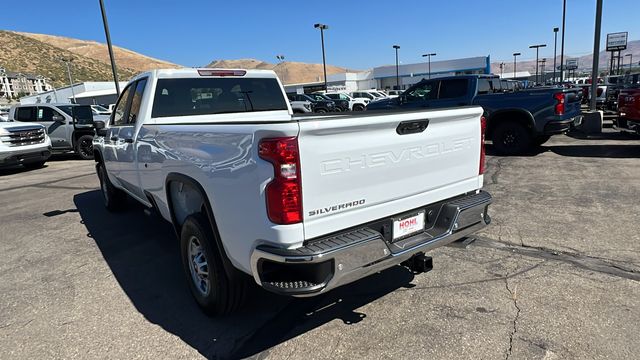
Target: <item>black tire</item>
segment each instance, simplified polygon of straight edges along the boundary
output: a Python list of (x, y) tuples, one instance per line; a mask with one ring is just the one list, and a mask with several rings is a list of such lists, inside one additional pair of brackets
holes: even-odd
[(43, 167), (45, 163), (45, 161), (40, 161), (36, 162), (24, 163), (23, 166), (28, 169), (39, 169)]
[(353, 107), (353, 111), (364, 111), (365, 107), (363, 105), (359, 104), (355, 104)]
[(504, 121), (498, 124), (493, 131), (492, 137), (493, 145), (497, 152), (504, 155), (516, 155), (525, 153), (531, 146), (533, 142), (532, 136), (528, 129), (523, 125), (517, 122)]
[(550, 135), (540, 135), (542, 136), (538, 136), (534, 139), (534, 143), (539, 146), (547, 142), (551, 137)]
[[(192, 294), (200, 307), (209, 316), (234, 313), (243, 304), (247, 289), (247, 282), (243, 275), (233, 276), (231, 281), (224, 267), (220, 251), (217, 247), (216, 237), (208, 220), (200, 212), (188, 216), (182, 226), (180, 238), (181, 255), (184, 272)], [(197, 271), (199, 260), (201, 269), (206, 269), (206, 275), (202, 274)], [(194, 251), (194, 240), (197, 244)]]
[(97, 171), (100, 184), (101, 192), (104, 204), (108, 211), (113, 212), (120, 210), (123, 208), (126, 202), (126, 194), (122, 191), (114, 187), (112, 183), (110, 182), (103, 164), (100, 163), (95, 166)]
[(86, 134), (79, 137), (76, 142), (75, 152), (78, 154), (81, 159), (86, 160), (90, 160), (94, 159), (93, 148), (92, 141), (93, 143), (93, 135)]
[(321, 113), (325, 113), (328, 111), (325, 109), (321, 108), (319, 109), (318, 109), (314, 112)]

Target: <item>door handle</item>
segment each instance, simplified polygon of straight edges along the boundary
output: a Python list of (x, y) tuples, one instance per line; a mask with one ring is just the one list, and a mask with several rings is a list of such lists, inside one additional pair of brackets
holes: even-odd
[(404, 121), (399, 124), (396, 129), (397, 134), (402, 135), (420, 133), (426, 130), (429, 123), (428, 119), (423, 120)]

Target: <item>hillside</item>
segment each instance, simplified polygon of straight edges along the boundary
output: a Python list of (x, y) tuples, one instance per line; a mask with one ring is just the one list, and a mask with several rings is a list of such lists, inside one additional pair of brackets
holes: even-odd
[[(107, 45), (93, 41), (80, 40), (71, 38), (50, 35), (20, 32), (16, 33), (71, 52), (75, 54), (97, 60), (106, 64), (110, 64), (110, 60)], [(114, 55), (116, 59), (117, 66), (127, 68), (139, 72), (145, 71), (158, 68), (178, 68), (182, 66), (165, 61), (149, 57), (117, 46), (113, 46)]]
[[(72, 66), (73, 81), (112, 81), (112, 74), (110, 65), (101, 61), (72, 52), (32, 38), (8, 31), (0, 30), (0, 65), (8, 71), (39, 75), (49, 78), (52, 84), (57, 87), (69, 84), (65, 64), (57, 59), (62, 57), (73, 59)], [(120, 66), (118, 70), (119, 76), (122, 80), (130, 79), (137, 71)]]
[[(638, 66), (638, 61), (640, 61), (640, 39), (633, 41), (629, 41), (627, 50), (622, 51), (623, 58), (620, 64), (624, 63), (624, 68), (628, 68), (629, 61), (629, 57), (625, 57), (626, 54), (633, 54), (634, 66)], [(592, 53), (578, 57), (573, 56), (565, 57), (565, 63), (567, 58), (572, 59), (578, 58), (579, 71), (584, 70), (591, 69), (593, 60)], [(521, 61), (518, 57), (517, 68), (518, 71), (528, 71), (533, 74), (535, 71), (535, 58)], [(600, 72), (609, 70), (610, 53), (601, 50), (599, 57), (599, 68)], [(540, 59), (547, 58), (546, 62), (545, 69), (552, 71), (553, 67), (553, 56), (544, 57), (542, 54), (546, 54), (553, 53), (553, 47), (541, 50)], [(504, 73), (513, 72), (513, 57), (509, 60), (505, 60), (505, 66), (503, 70)], [(492, 72), (496, 74), (500, 73), (499, 62), (495, 62), (491, 64)], [(525, 57), (535, 56), (535, 52), (532, 48), (529, 52), (523, 53)], [(558, 67), (560, 64), (559, 45), (556, 62)]]
[[(323, 77), (323, 68), (322, 64), (313, 64), (297, 62), (290, 62), (286, 61), (277, 64), (273, 64), (253, 59), (240, 59), (236, 60), (215, 60), (206, 66), (212, 68), (232, 68), (255, 69), (263, 69), (274, 70), (284, 84), (299, 83), (321, 81)], [(345, 72), (350, 70), (344, 68), (331, 65), (327, 65), (327, 74), (332, 74)]]

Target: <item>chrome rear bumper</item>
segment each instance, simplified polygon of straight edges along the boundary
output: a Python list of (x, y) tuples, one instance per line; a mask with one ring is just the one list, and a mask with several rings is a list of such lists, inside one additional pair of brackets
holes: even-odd
[(394, 216), (375, 222), (375, 226), (364, 225), (338, 234), (312, 241), (299, 249), (284, 249), (262, 245), (256, 248), (251, 257), (252, 274), (257, 284), (268, 290), (285, 295), (298, 296), (313, 296), (360, 279), (374, 273), (401, 263), (416, 254), (440, 247), (467, 236), (487, 226), (491, 221), (487, 211), (492, 199), (489, 193), (483, 191), (448, 200), (403, 214), (399, 216), (424, 210), (433, 212), (433, 216), (428, 222), (424, 231), (410, 237), (391, 242), (385, 223), (392, 223)]

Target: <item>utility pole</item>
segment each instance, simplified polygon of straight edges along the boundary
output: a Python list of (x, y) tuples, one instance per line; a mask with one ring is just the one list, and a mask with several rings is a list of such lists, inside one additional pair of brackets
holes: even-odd
[(398, 51), (400, 48), (400, 46), (398, 45), (393, 45), (394, 50), (395, 48), (396, 66), (396, 90), (400, 90), (399, 77), (399, 64)]
[(536, 45), (532, 45), (528, 47), (531, 48), (535, 48), (536, 50), (536, 73), (535, 77), (536, 81), (536, 85), (539, 81), (538, 76), (538, 66), (539, 52), (539, 48), (544, 47), (546, 47), (546, 44), (540, 44)]
[(323, 60), (324, 82), (324, 90), (327, 91), (327, 81), (326, 62), (325, 53), (324, 38), (324, 34), (323, 36), (324, 30), (328, 30), (328, 26), (324, 24), (318, 23), (314, 24), (314, 28), (320, 29), (321, 37), (322, 54)]
[(592, 75), (591, 93), (592, 95), (590, 101), (590, 110), (595, 112), (596, 108), (596, 102), (597, 86), (599, 55), (600, 43), (601, 31), (602, 9), (602, 0), (596, 0), (596, 15), (595, 20), (594, 43), (593, 52)]
[(554, 35), (554, 51), (553, 70), (553, 79), (552, 83), (555, 84), (556, 82), (556, 71), (557, 43), (557, 37), (559, 29), (558, 27), (554, 27), (553, 29)]
[(423, 54), (422, 57), (428, 57), (428, 78), (431, 79), (431, 69), (430, 62), (431, 56), (435, 56), (438, 54), (434, 53), (426, 53), (428, 54)]
[(103, 22), (106, 38), (110, 59), (113, 75), (115, 85), (117, 94), (116, 94), (119, 98), (120, 92), (119, 83), (118, 79), (117, 70), (115, 59), (113, 52), (107, 18), (103, 0), (99, 0), (102, 16)]
[(76, 103), (76, 101), (74, 89), (71, 72), (70, 68), (70, 64), (73, 60), (73, 58), (60, 58), (60, 61), (64, 62), (66, 65), (71, 92), (72, 92), (73, 103)]
[(560, 75), (560, 83), (564, 82), (563, 81), (564, 58), (564, 54), (565, 34), (565, 30), (566, 8), (566, 0), (563, 0), (562, 26), (561, 45), (561, 49), (560, 68), (561, 66)]
[(514, 65), (513, 78), (515, 81), (516, 77), (516, 67), (517, 63), (516, 61), (516, 57), (521, 55), (521, 53), (517, 52), (518, 53), (513, 53), (514, 59)]
[(500, 76), (502, 79), (503, 75), (503, 71), (505, 64), (506, 63), (502, 62), (499, 64), (500, 70)]

